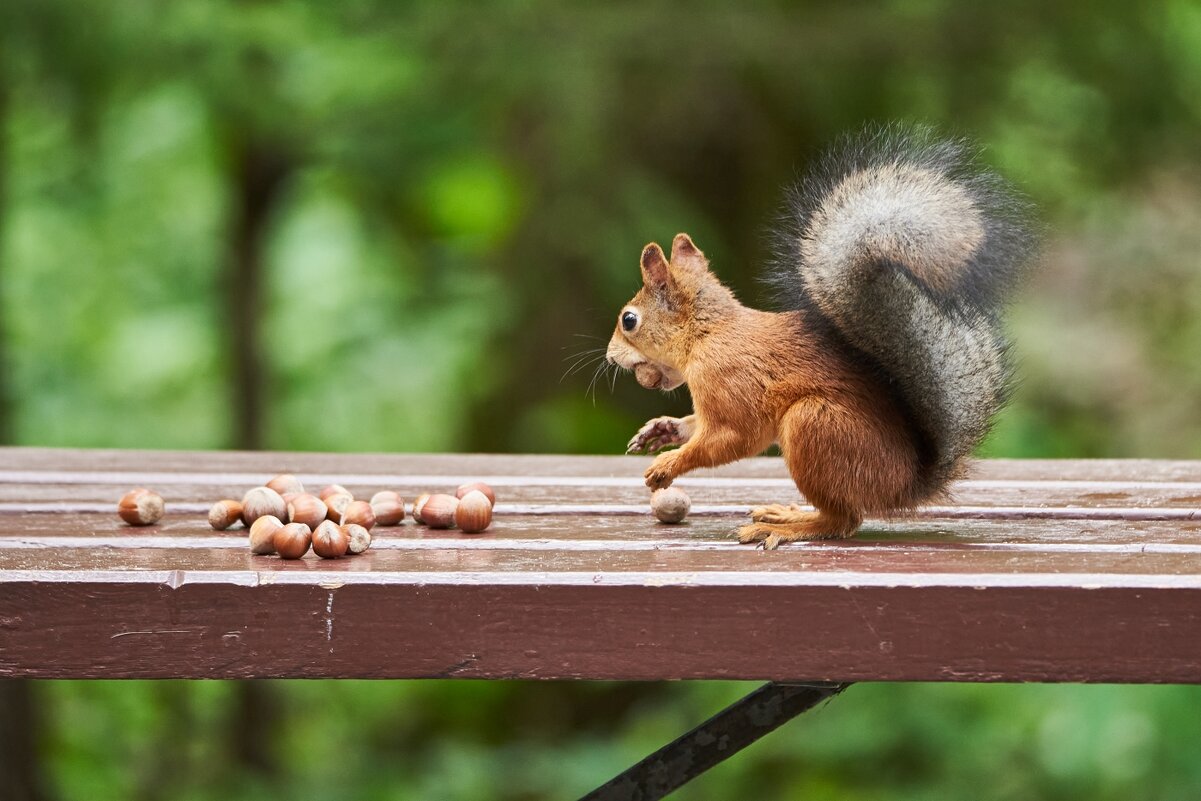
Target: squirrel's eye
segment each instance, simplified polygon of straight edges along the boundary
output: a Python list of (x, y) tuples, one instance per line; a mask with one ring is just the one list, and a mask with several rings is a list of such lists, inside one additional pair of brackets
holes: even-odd
[(639, 318), (636, 312), (627, 310), (622, 315), (621, 320), (622, 328), (628, 332), (633, 330), (637, 326)]

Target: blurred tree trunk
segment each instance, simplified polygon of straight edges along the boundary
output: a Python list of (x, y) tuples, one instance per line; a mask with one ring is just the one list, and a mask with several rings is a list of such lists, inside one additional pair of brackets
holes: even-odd
[(2, 57), (0, 57), (0, 445), (13, 444), (15, 436), (14, 406), (12, 388), (11, 364), (8, 345), (8, 327), (6, 311), (7, 295), (4, 282), (6, 273), (3, 261), (6, 224), (8, 217), (8, 162), (7, 131), (9, 100), (9, 80)]
[(271, 747), (279, 738), (280, 726), (280, 711), (273, 685), (269, 682), (261, 680), (242, 680), (234, 683), (233, 709), (230, 719), (230, 761), (241, 766), (243, 773), (269, 777), (278, 774), (279, 768)]
[(40, 725), (33, 682), (25, 679), (0, 680), (0, 795), (7, 801), (43, 801), (49, 797), (45, 793), (40, 767), (41, 763), (36, 746)]
[(293, 168), (291, 160), (278, 148), (260, 140), (235, 140), (232, 150), (231, 176), (234, 195), (231, 210), (230, 241), (224, 290), (225, 307), (228, 317), (228, 337), (231, 372), (232, 447), (240, 449), (260, 449), (264, 442), (263, 415), (267, 367), (263, 359), (261, 337), (263, 265), (267, 234), (280, 193)]

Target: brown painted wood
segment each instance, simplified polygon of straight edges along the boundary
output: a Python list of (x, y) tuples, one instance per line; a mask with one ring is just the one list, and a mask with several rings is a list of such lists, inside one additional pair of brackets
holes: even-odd
[[(962, 508), (1044, 510), (1048, 509), (1171, 510), (1201, 519), (1201, 485), (1181, 482), (1151, 482), (1119, 491), (1113, 482), (1007, 482), (967, 481), (956, 485), (952, 501), (939, 504), (938, 509)], [(257, 474), (246, 474), (243, 481), (197, 481), (194, 474), (139, 473), (110, 474), (109, 483), (79, 483), (34, 481), (45, 476), (22, 472), (26, 482), (0, 480), (0, 511), (74, 509), (80, 511), (106, 509), (130, 486), (153, 486), (168, 502), (193, 511), (222, 497), (240, 497), (247, 488), (265, 479)], [(612, 478), (580, 476), (548, 477), (540, 479), (551, 483), (526, 484), (530, 477), (490, 477), (502, 504), (512, 507), (543, 505), (588, 507), (645, 505), (648, 492), (639, 479), (640, 469), (631, 462), (630, 476)], [(696, 479), (685, 477), (678, 482), (699, 506), (744, 509), (758, 504), (802, 502), (802, 498), (788, 479), (744, 478), (735, 477)], [(394, 489), (410, 500), (427, 490), (452, 491), (460, 481), (449, 482), (436, 476), (387, 476), (371, 481), (343, 482), (356, 496), (368, 497), (380, 488)], [(317, 490), (339, 476), (328, 475), (307, 484)]]
[[(688, 525), (667, 527), (650, 520), (639, 477), (647, 459), (639, 457), (195, 453), (0, 449), (0, 676), (74, 677), (164, 676), (442, 676), (641, 679), (674, 678), (1112, 681), (1201, 681), (1201, 462), (982, 462), (957, 489), (957, 501), (903, 520), (872, 521), (849, 542), (800, 544), (767, 554), (735, 543), (731, 535), (751, 503), (788, 499), (786, 474), (779, 459), (750, 459), (685, 481), (696, 507)], [(212, 532), (203, 513), (218, 496), (232, 496), (282, 470), (295, 471), (314, 487), (336, 480), (363, 494), (378, 488), (437, 489), (479, 476), (495, 483), (500, 500), (493, 528), (478, 537), (405, 525), (377, 531), (374, 549), (352, 560), (287, 562), (248, 554), (244, 531)], [(113, 515), (116, 497), (135, 484), (155, 485), (168, 499), (169, 515), (157, 526), (132, 530)]]
[(415, 677), (653, 679), (671, 678), (1081, 681), (1199, 682), (1201, 671), (1201, 589), (1109, 589), (943, 586), (658, 586), (640, 583), (586, 587), (531, 583), (513, 585), (400, 583), (329, 586), (298, 582), (243, 587), (229, 580), (175, 587), (130, 576), (128, 581), (47, 585), (7, 581), (0, 589), (0, 675), (48, 677)]

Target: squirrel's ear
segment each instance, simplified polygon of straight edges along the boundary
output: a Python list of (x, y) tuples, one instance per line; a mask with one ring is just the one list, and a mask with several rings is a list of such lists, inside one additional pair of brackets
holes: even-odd
[(696, 246), (688, 234), (679, 232), (673, 240), (671, 256), (671, 263), (686, 267), (698, 267), (702, 269), (708, 269), (708, 263), (704, 255)]
[(667, 288), (672, 282), (669, 266), (664, 253), (657, 243), (650, 243), (644, 249), (641, 256), (641, 268), (644, 286), (655, 289)]

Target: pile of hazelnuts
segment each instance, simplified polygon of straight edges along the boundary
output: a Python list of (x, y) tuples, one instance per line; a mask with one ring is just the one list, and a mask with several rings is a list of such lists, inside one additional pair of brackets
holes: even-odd
[[(208, 512), (208, 521), (214, 530), (226, 530), (240, 523), (248, 528), (250, 551), (258, 555), (278, 554), (283, 559), (300, 559), (311, 549), (320, 558), (335, 558), (363, 553), (371, 546), (373, 527), (401, 525), (405, 517), (405, 503), (398, 493), (388, 490), (375, 493), (369, 501), (356, 500), (345, 487), (333, 483), (314, 495), (306, 492), (301, 482), (292, 474), (280, 474), (261, 486), (247, 491), (241, 501), (225, 499), (216, 502)], [(413, 518), (417, 523), (440, 529), (457, 527), (465, 533), (483, 533), (491, 524), (495, 493), (487, 484), (476, 482), (459, 486), (455, 494), (422, 494), (413, 505)], [(129, 492), (119, 502), (118, 513), (129, 525), (142, 526), (158, 522), (164, 515), (164, 500), (151, 490), (140, 488)]]

